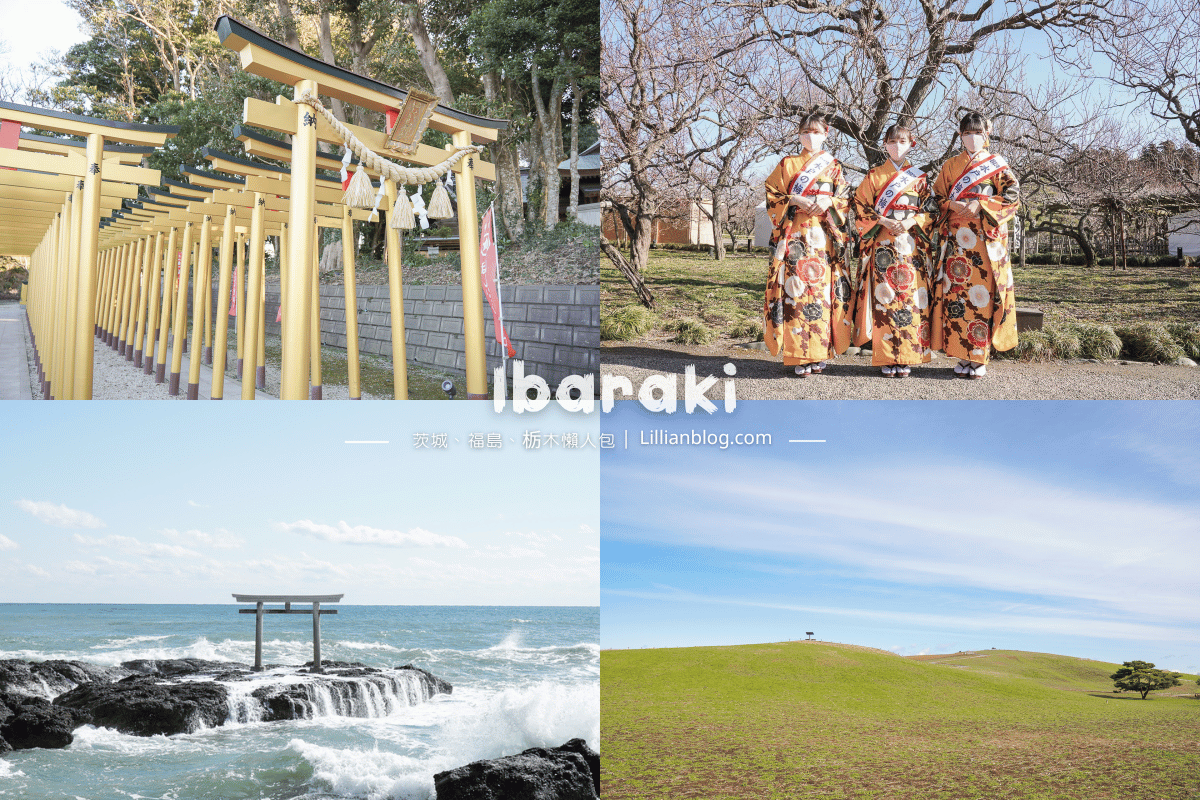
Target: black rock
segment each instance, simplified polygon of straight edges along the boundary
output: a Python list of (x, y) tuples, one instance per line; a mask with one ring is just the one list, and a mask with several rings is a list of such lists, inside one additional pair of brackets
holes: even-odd
[(396, 667), (397, 670), (410, 670), (424, 676), (423, 681), (428, 686), (430, 695), (439, 694), (451, 694), (453, 690), (453, 686), (446, 681), (439, 678), (426, 670), (416, 667), (411, 664)]
[[(349, 665), (344, 665), (329, 669), (302, 683), (276, 684), (260, 687), (250, 694), (262, 705), (262, 721), (271, 721), (312, 718), (318, 709), (341, 716), (358, 717), (377, 716), (392, 710), (395, 703), (402, 707), (427, 700), (440, 693), (450, 693), (453, 686), (428, 672), (411, 666), (391, 670)], [(384, 698), (387, 708), (379, 709), (380, 698)]]
[(79, 724), (75, 715), (71, 710), (57, 707), (44, 698), (9, 692), (0, 693), (0, 743), (0, 753), (10, 749), (49, 748), (64, 748), (73, 742), (73, 731)]
[(189, 682), (177, 684), (163, 684), (150, 676), (132, 676), (117, 683), (107, 685), (91, 684), (83, 685), (55, 699), (54, 704), (59, 707), (77, 710), (85, 723), (112, 728), (128, 734), (147, 736), (163, 734), (191, 733), (203, 727), (218, 727), (228, 719), (227, 691), (224, 686), (211, 682)]
[(563, 745), (551, 750), (563, 752), (575, 752), (582, 756), (587, 763), (592, 774), (594, 787), (598, 797), (600, 793), (600, 754), (589, 747), (583, 738), (574, 738)]
[[(437, 800), (597, 800), (599, 756), (581, 740), (575, 739), (558, 748), (533, 748), (516, 755), (476, 762), (434, 775)], [(594, 759), (595, 767), (588, 763)]]
[(135, 673), (167, 677), (173, 677), (198, 674), (220, 676), (233, 672), (241, 673), (248, 670), (249, 666), (228, 662), (214, 661), (192, 658), (178, 659), (150, 660), (145, 659), (122, 662), (122, 667)]
[(43, 662), (35, 662), (8, 659), (0, 661), (0, 692), (11, 692), (42, 697), (49, 699), (81, 684), (95, 682), (105, 683), (126, 675), (128, 671), (118, 668), (107, 668), (75, 661), (54, 660)]

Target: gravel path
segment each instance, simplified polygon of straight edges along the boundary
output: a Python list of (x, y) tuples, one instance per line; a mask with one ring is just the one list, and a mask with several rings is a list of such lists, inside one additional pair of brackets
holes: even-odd
[[(115, 350), (97, 341), (95, 345), (93, 365), (93, 400), (185, 400), (190, 366), (190, 353), (184, 353), (181, 370), (182, 388), (177, 396), (168, 394), (168, 383), (155, 384), (153, 375), (144, 374), (143, 370), (135, 367)], [(266, 375), (267, 390), (258, 390), (255, 395), (260, 399), (277, 399), (280, 376), (279, 368), (268, 365)], [(232, 369), (227, 371), (222, 394), (226, 400), (241, 400), (241, 386), (232, 375), (236, 373)], [(349, 398), (349, 387), (332, 385), (323, 387), (323, 400), (345, 400)], [(210, 399), (212, 376), (211, 368), (202, 365), (199, 386), (201, 399)], [(34, 355), (27, 336), (26, 345), (27, 361), (31, 387), (41, 387), (34, 365)], [(362, 396), (364, 400), (382, 399), (363, 391)], [(231, 365), (236, 365), (235, 351), (230, 352)], [(35, 391), (33, 399), (42, 399), (40, 391)]]
[(885, 379), (870, 363), (870, 355), (840, 356), (822, 375), (798, 378), (776, 358), (760, 350), (718, 347), (691, 347), (671, 344), (635, 345), (616, 343), (601, 345), (601, 374), (628, 376), (636, 392), (645, 378), (653, 374), (679, 374), (679, 397), (683, 399), (683, 370), (694, 363), (698, 382), (710, 374), (719, 380), (708, 392), (709, 399), (721, 408), (726, 363), (735, 365), (737, 400), (796, 399), (834, 400), (839, 399), (951, 400), (966, 399), (1011, 400), (1155, 400), (1200, 398), (1200, 368), (1119, 361), (1103, 362), (1074, 361), (1032, 364), (1006, 360), (992, 361), (985, 378), (977, 380), (956, 379), (952, 370), (955, 361), (941, 358), (914, 368), (908, 379)]

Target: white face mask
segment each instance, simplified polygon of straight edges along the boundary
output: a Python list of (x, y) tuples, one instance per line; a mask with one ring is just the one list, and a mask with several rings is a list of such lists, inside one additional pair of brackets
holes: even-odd
[(974, 154), (984, 147), (985, 136), (980, 134), (963, 134), (962, 138), (964, 146), (968, 153)]
[(824, 134), (817, 134), (801, 133), (800, 140), (802, 145), (806, 151), (813, 152), (820, 151), (823, 147), (826, 137)]
[(893, 162), (900, 163), (906, 154), (911, 148), (911, 144), (907, 142), (886, 142), (885, 146), (890, 158)]

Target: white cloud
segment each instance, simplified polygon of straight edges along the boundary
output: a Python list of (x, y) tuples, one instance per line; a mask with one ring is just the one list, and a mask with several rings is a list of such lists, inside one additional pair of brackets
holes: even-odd
[(1018, 633), (1153, 641), (1200, 642), (1200, 635), (1189, 626), (1174, 627), (1087, 616), (1071, 616), (1059, 611), (1057, 616), (1038, 616), (992, 613), (963, 616), (914, 612), (811, 606), (786, 603), (748, 600), (741, 598), (703, 595), (676, 589), (665, 591), (607, 590), (603, 594), (653, 600), (747, 607), (860, 619), (887, 625), (891, 627), (904, 626), (926, 627), (938, 630), (983, 631), (1006, 631)]
[(43, 523), (64, 528), (102, 528), (107, 526), (104, 522), (95, 516), (87, 512), (68, 508), (67, 506), (46, 501), (33, 501), (25, 499), (16, 500), (14, 505), (32, 515)]
[[(906, 466), (927, 487), (979, 487), (977, 500), (933, 502), (887, 472), (859, 468), (852, 487), (839, 475), (828, 475), (806, 467), (787, 467), (774, 477), (790, 488), (780, 493), (775, 483), (754, 481), (754, 469), (727, 471), (738, 478), (613, 468), (604, 474), (630, 502), (609, 504), (605, 516), (606, 536), (786, 557), (780, 568), (792, 568), (791, 558), (831, 565), (843, 574), (908, 584), (968, 587), (1105, 604), (1109, 609), (1180, 620), (1200, 615), (1200, 600), (1194, 592), (1194, 575), (1200, 564), (1191, 546), (1200, 530), (1193, 503), (1099, 494), (1049, 480), (1033, 471), (1025, 474), (981, 464), (912, 463)], [(652, 497), (640, 497), (638, 486), (649, 477), (660, 490)]]
[(542, 534), (535, 532), (506, 532), (505, 536), (512, 536), (522, 538), (531, 543), (538, 544), (542, 544), (554, 541), (562, 541), (562, 538), (556, 534)]
[(579, 527), (582, 532), (592, 534), (590, 533), (595, 533), (595, 530), (590, 526), (586, 524), (581, 524)]
[(37, 577), (47, 579), (51, 578), (50, 573), (32, 564), (27, 564), (25, 567), (25, 571)]
[(209, 533), (198, 530), (179, 531), (174, 529), (163, 529), (162, 534), (172, 540), (180, 543), (194, 546), (209, 547), (217, 549), (239, 549), (246, 543), (243, 539), (232, 534), (220, 528), (216, 533)]
[(6, 550), (19, 549), (20, 545), (2, 534), (0, 534), (0, 550)]
[(374, 528), (362, 525), (352, 526), (342, 520), (335, 526), (317, 523), (310, 520), (302, 520), (293, 523), (273, 522), (273, 527), (277, 530), (304, 534), (336, 543), (353, 544), (369, 544), (399, 547), (436, 547), (467, 548), (466, 542), (457, 537), (436, 534), (419, 528), (414, 528), (408, 531), (400, 531)]
[(187, 504), (192, 507), (199, 508), (208, 508), (209, 506), (199, 503), (193, 500), (189, 499)]
[(194, 550), (174, 545), (169, 545), (158, 543), (144, 543), (133, 537), (114, 535), (98, 538), (76, 534), (72, 537), (79, 544), (90, 547), (98, 547), (115, 550), (130, 554), (154, 558), (200, 558), (201, 554)]

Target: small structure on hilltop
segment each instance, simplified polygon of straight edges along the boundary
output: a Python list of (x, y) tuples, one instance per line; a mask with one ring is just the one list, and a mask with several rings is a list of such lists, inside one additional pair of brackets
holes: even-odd
[[(256, 603), (256, 609), (240, 609), (238, 613), (249, 614), (256, 614), (256, 630), (254, 671), (262, 671), (263, 614), (311, 614), (313, 627), (313, 672), (322, 673), (320, 646), (320, 615), (325, 614), (337, 614), (336, 610), (321, 609), (321, 603), (338, 603), (344, 594), (328, 595), (255, 595), (234, 593), (233, 596), (238, 603)], [(292, 609), (291, 604), (295, 603), (311, 603), (311, 609)], [(264, 608), (264, 603), (284, 603), (283, 609)]]
[(807, 638), (811, 640), (814, 636), (814, 632), (806, 632), (806, 634)]

